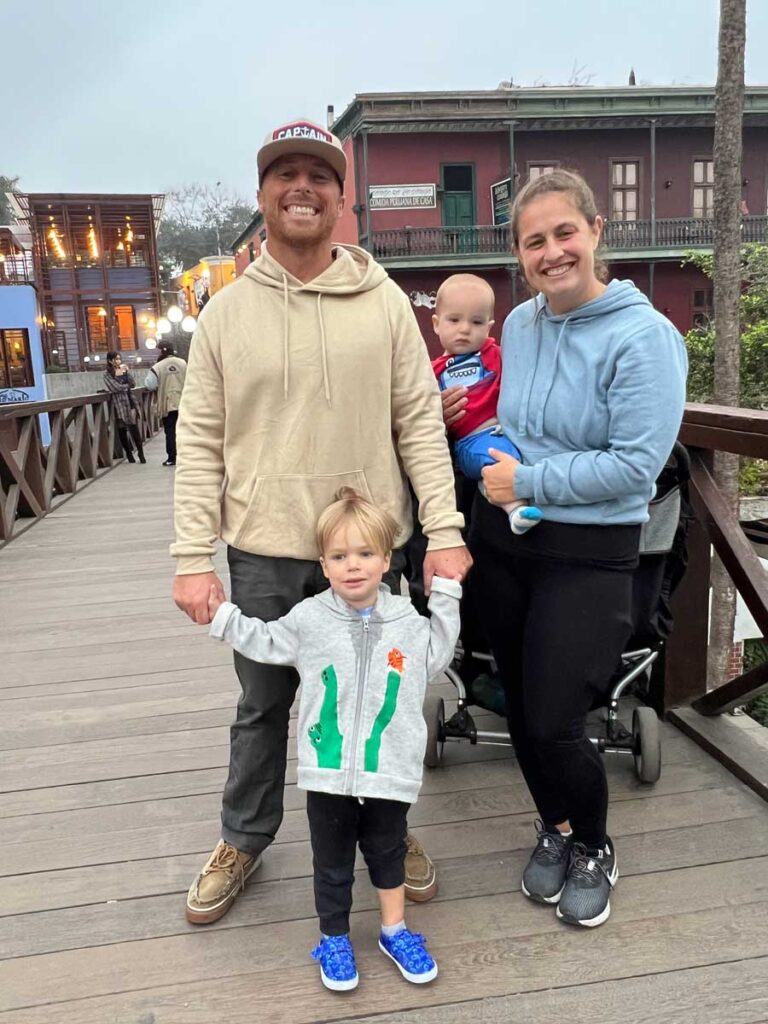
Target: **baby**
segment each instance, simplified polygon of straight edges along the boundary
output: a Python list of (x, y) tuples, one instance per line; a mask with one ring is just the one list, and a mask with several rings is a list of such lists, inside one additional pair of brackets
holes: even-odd
[[(481, 482), (482, 468), (495, 464), (495, 459), (487, 451), (493, 447), (522, 461), (521, 451), (502, 433), (497, 416), (501, 374), (501, 353), (498, 344), (488, 336), (493, 324), (494, 293), (488, 283), (476, 275), (456, 274), (447, 278), (437, 291), (433, 326), (445, 353), (432, 363), (441, 391), (457, 384), (467, 388), (466, 414), (447, 428), (453, 442), (456, 468), (467, 478)], [(516, 501), (503, 506), (508, 515), (513, 534), (523, 534), (542, 519), (541, 510), (522, 501)]]

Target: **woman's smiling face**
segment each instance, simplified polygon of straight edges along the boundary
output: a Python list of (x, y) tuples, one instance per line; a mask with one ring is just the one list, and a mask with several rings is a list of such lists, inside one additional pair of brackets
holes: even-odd
[(526, 280), (533, 289), (544, 294), (552, 313), (565, 313), (600, 295), (605, 287), (595, 276), (595, 251), (598, 245), (603, 222), (599, 214), (591, 225), (577, 207), (568, 192), (545, 192), (526, 203), (520, 211), (517, 229), (518, 244), (517, 251)]

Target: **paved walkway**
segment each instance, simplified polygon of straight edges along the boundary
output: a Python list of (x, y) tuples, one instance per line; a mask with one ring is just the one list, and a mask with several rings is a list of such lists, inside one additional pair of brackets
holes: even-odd
[(409, 909), (410, 925), (426, 931), (442, 972), (433, 986), (409, 986), (376, 949), (375, 893), (360, 874), (353, 925), (362, 983), (356, 993), (335, 996), (322, 989), (308, 951), (316, 939), (303, 795), (295, 787), (295, 761), (290, 761), (284, 825), (262, 868), (228, 916), (204, 930), (186, 925), (183, 909), (185, 889), (217, 839), (219, 801), (228, 759), (228, 731), (237, 692), (228, 652), (178, 613), (169, 600), (172, 472), (161, 467), (161, 442), (148, 445), (148, 466), (119, 466), (0, 552), (0, 1024), (232, 1024), (367, 1021), (385, 1024), (557, 1021), (602, 1024), (755, 1024), (768, 1021), (768, 817), (764, 803), (670, 725), (664, 727), (664, 771), (657, 787), (637, 784), (628, 757), (609, 760), (612, 794), (610, 828), (617, 841), (622, 874), (609, 924), (593, 932), (568, 928), (520, 894), (519, 876), (532, 841), (532, 807), (514, 762), (504, 748), (449, 747), (444, 766), (429, 773), (410, 822), (439, 865), (441, 891), (434, 903)]

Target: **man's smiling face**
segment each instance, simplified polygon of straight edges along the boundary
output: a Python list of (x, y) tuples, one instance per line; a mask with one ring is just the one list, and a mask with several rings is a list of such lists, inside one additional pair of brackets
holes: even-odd
[(264, 175), (258, 197), (260, 210), (264, 217), (268, 236), (283, 244), (300, 248), (311, 248), (329, 241), (343, 209), (344, 201), (339, 180), (330, 165), (320, 158), (299, 154), (280, 157), (270, 165)]

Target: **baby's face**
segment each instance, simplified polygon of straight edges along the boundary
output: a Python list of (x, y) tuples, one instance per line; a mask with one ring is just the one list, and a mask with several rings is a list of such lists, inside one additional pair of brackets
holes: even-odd
[(433, 318), (433, 327), (445, 352), (454, 355), (459, 355), (478, 351), (486, 340), (493, 325), (492, 311), (489, 307), (489, 297), (486, 289), (469, 285), (457, 285), (446, 290), (440, 297), (440, 306)]

